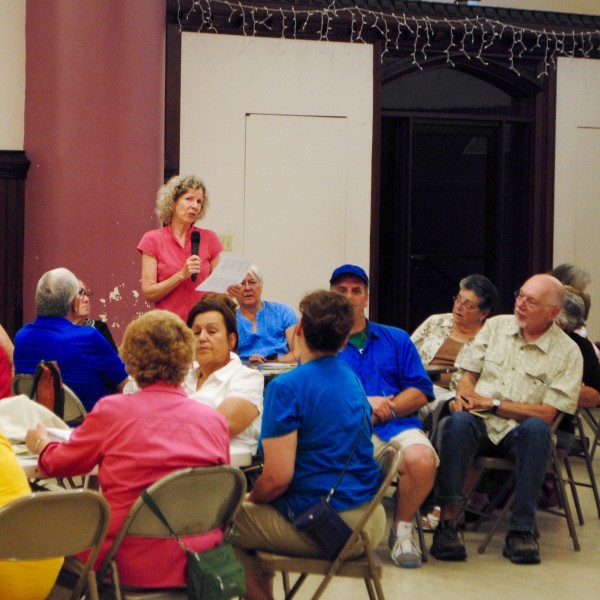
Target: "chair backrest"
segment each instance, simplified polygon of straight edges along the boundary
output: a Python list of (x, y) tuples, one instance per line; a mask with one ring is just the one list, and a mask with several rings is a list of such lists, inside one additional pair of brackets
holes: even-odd
[(81, 423), (87, 414), (86, 409), (77, 395), (71, 388), (65, 384), (63, 385), (64, 391), (64, 415), (63, 420), (68, 424), (72, 425)]
[(34, 377), (34, 374), (28, 373), (19, 373), (14, 375), (11, 384), (11, 390), (13, 395), (19, 395), (24, 394), (30, 396), (31, 391)]
[(389, 442), (376, 457), (378, 463), (381, 470), (382, 480), (378, 491), (353, 529), (352, 534), (339, 554), (335, 561), (340, 563), (352, 551), (356, 542), (368, 520), (381, 503), (384, 496), (397, 474), (402, 455), (400, 448), (395, 442)]
[[(63, 384), (64, 398), (64, 406), (62, 420), (69, 424), (73, 425), (81, 423), (87, 414), (87, 412), (81, 401), (75, 392), (65, 384)], [(35, 393), (31, 394), (34, 380), (34, 374), (26, 373), (14, 374), (11, 384), (11, 388), (13, 395), (24, 394), (37, 401)]]
[[(181, 469), (165, 476), (151, 486), (147, 490), (173, 530), (179, 536), (197, 535), (220, 527), (226, 536), (232, 526), (234, 516), (244, 500), (246, 489), (246, 481), (243, 473), (238, 469), (229, 465), (210, 467), (197, 467)], [(144, 502), (140, 496), (132, 506), (112, 545), (98, 573), (99, 577), (104, 577), (115, 554), (124, 536), (140, 536), (156, 538), (171, 537), (170, 532)]]
[(109, 526), (110, 510), (107, 501), (97, 492), (87, 490), (67, 490), (69, 491), (38, 492), (18, 498), (0, 508), (0, 560), (38, 560), (69, 555), (88, 549), (92, 549), (73, 594), (75, 598), (83, 590), (88, 574), (96, 559)]

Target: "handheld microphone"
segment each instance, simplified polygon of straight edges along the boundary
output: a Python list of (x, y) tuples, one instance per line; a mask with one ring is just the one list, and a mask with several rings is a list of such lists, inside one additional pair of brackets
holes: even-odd
[[(198, 255), (200, 242), (200, 232), (195, 230), (191, 233), (191, 255)], [(197, 273), (193, 273), (191, 277), (191, 282), (195, 282), (197, 278)]]

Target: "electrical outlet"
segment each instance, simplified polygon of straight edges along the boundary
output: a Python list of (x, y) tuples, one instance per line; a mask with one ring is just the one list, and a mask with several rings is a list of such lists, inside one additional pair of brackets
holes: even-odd
[(233, 235), (231, 234), (219, 234), (219, 238), (223, 246), (224, 251), (229, 251), (230, 253), (233, 249)]

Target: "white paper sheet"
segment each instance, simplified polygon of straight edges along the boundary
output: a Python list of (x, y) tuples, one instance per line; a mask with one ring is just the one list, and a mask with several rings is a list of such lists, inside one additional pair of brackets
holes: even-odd
[(196, 290), (206, 292), (226, 293), (228, 287), (240, 284), (248, 272), (254, 261), (247, 258), (239, 258), (221, 255), (221, 257), (215, 271), (210, 274), (206, 279), (197, 286)]

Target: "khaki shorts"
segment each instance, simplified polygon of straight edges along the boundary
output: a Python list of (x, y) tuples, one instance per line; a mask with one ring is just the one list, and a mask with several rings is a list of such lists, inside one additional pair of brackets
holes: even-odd
[[(429, 447), (435, 456), (436, 458), (436, 468), (439, 464), (439, 458), (434, 448), (426, 435), (422, 430), (416, 428), (412, 428), (403, 431), (391, 438), (390, 442), (393, 441), (397, 443), (403, 452), (405, 448), (414, 445), (421, 445)], [(372, 435), (372, 440), (374, 447), (374, 453), (376, 457), (382, 449), (389, 443), (384, 441), (375, 434)]]

